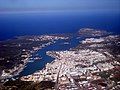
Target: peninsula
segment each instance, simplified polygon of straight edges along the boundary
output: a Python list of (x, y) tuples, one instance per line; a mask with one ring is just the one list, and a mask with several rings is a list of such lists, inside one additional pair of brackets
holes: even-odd
[[(55, 59), (51, 62), (46, 64), (44, 68), (40, 70), (38, 70), (32, 74), (25, 76), (20, 77), (19, 79), (7, 81), (1, 86), (6, 89), (11, 88), (30, 89), (32, 86), (33, 90), (49, 90), (47, 89), (54, 90), (116, 90), (120, 88), (120, 41), (120, 37), (119, 35), (115, 35), (106, 31), (102, 30), (92, 29), (88, 28), (84, 28), (79, 30), (75, 38), (79, 40), (79, 44), (77, 46), (70, 48), (67, 50), (56, 51), (55, 52), (54, 47), (52, 51), (47, 51), (46, 54)], [(48, 41), (45, 44), (49, 45), (53, 43), (53, 41), (61, 39), (68, 39), (68, 37), (62, 36), (40, 36), (43, 42)], [(37, 42), (32, 39), (34, 37), (28, 39), (31, 40), (35, 42), (35, 43)], [(6, 75), (6, 73), (2, 73), (2, 77)], [(39, 41), (37, 37), (34, 39)], [(39, 44), (35, 44), (38, 48)], [(21, 49), (24, 51), (27, 49)], [(38, 49), (43, 48), (43, 47), (39, 47), (40, 48)], [(24, 85), (21, 83), (25, 83)], [(44, 44), (42, 43), (42, 45), (43, 46)], [(70, 43), (66, 44), (69, 45), (69, 44)]]

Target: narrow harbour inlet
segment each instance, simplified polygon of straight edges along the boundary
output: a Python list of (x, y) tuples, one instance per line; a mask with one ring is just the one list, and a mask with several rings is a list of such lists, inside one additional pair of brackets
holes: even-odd
[[(105, 88), (103, 89), (114, 88), (118, 88), (119, 80), (120, 79), (116, 80), (118, 78), (119, 72), (118, 70), (113, 71), (115, 70), (113, 69), (119, 69), (119, 42), (120, 38), (119, 35), (115, 35), (106, 31), (97, 29), (85, 28), (83, 28), (78, 31), (76, 35), (74, 34), (70, 36), (73, 36), (68, 38), (59, 37), (57, 34), (57, 40), (54, 41), (54, 43), (40, 49), (29, 58), (33, 62), (28, 62), (26, 66), (21, 73), (17, 76), (10, 79), (6, 82), (3, 84), (6, 86), (12, 85), (10, 84), (13, 83), (12, 86), (16, 81), (16, 85), (23, 83), (27, 83), (24, 85), (26, 85), (30, 83), (29, 89), (31, 86), (38, 88), (40, 88), (40, 90), (48, 89), (49, 88), (52, 90), (62, 90), (63, 88), (67, 90), (72, 90), (70, 89), (77, 90), (92, 89), (96, 88), (97, 89), (101, 88), (99, 89)], [(51, 36), (47, 35), (44, 39), (49, 37), (49, 40)], [(42, 57), (38, 59), (38, 57)], [(23, 87), (27, 88), (26, 86)], [(36, 58), (37, 55), (37, 60)]]
[[(33, 73), (38, 70), (40, 70), (44, 68), (46, 64), (51, 62), (55, 59), (47, 55), (46, 54), (47, 51), (60, 51), (69, 50), (69, 49), (74, 47), (78, 45), (80, 40), (79, 38), (78, 40), (75, 34), (74, 36), (71, 36), (73, 37), (67, 40), (59, 40), (55, 43), (48, 46), (44, 48), (43, 48), (36, 53), (42, 57), (42, 59), (38, 60), (33, 60), (35, 59), (31, 60), (34, 62), (28, 62), (28, 63), (21, 73), (18, 75), (18, 77), (25, 76)], [(70, 44), (65, 44), (65, 42), (68, 42)]]
[(0, 0), (0, 90), (120, 90), (120, 0)]

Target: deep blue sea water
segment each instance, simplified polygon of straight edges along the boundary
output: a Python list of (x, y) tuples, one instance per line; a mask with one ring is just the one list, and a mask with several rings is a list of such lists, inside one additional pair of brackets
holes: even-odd
[(114, 33), (119, 33), (120, 25), (120, 13), (114, 12), (115, 13), (105, 12), (91, 12), (93, 13), (85, 12), (40, 12), (38, 13), (16, 13), (0, 14), (0, 40), (3, 40), (11, 38), (15, 36), (28, 35), (36, 35), (43, 34), (60, 33), (72, 33), (76, 32), (81, 28), (90, 27), (88, 28), (103, 29), (109, 31), (116, 32)]
[[(66, 33), (75, 33), (81, 28), (92, 28), (105, 30), (116, 33), (116, 34), (120, 34), (120, 13), (115, 12), (113, 13), (107, 12), (109, 13), (103, 12), (105, 13), (99, 12), (91, 12), (93, 13), (86, 12), (82, 13), (84, 12), (43, 12), (39, 13), (20, 13), (4, 14), (0, 14), (0, 40), (3, 40), (12, 38), (16, 36), (27, 35), (39, 35), (43, 34)], [(26, 65), (27, 66), (20, 74), (20, 76), (27, 75), (34, 73), (34, 72), (43, 68), (44, 68), (45, 64), (50, 62), (54, 60), (54, 59), (46, 55), (46, 51), (53, 50), (68, 50), (68, 49), (76, 46), (79, 42), (80, 41), (75, 38), (74, 38), (69, 41), (71, 43), (68, 45), (63, 45), (60, 43), (64, 43), (64, 39), (63, 41), (59, 41), (55, 44), (49, 46), (37, 52), (41, 57), (42, 55), (42, 60), (35, 61)]]

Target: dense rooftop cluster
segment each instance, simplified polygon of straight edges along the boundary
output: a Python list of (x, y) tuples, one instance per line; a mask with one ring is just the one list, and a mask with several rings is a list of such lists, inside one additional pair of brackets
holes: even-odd
[(17, 37), (14, 39), (12, 39), (0, 42), (0, 79), (8, 78), (9, 77), (13, 77), (14, 75), (18, 75), (23, 69), (28, 61), (32, 56), (32, 54), (36, 52), (44, 47), (45, 47), (52, 44), (53, 42), (54, 44), (56, 40), (63, 39), (68, 39), (68, 37), (63, 35), (58, 35), (60, 36), (54, 35), (43, 35), (39, 36), (25, 36)]
[[(120, 88), (119, 84), (120, 84), (120, 60), (120, 39), (119, 35), (107, 35), (107, 32), (105, 31), (95, 31), (94, 29), (90, 29), (86, 28), (88, 29), (83, 29), (78, 33), (81, 33), (85, 35), (86, 32), (87, 37), (89, 33), (89, 38), (85, 38), (85, 40), (80, 41), (80, 44), (76, 47), (70, 50), (66, 51), (48, 51), (46, 54), (56, 59), (52, 62), (45, 65), (47, 66), (43, 69), (36, 72), (31, 75), (25, 76), (21, 78), (21, 80), (26, 81), (40, 82), (43, 81), (50, 81), (55, 82), (55, 84), (54, 89), (63, 90), (63, 89), (68, 90), (107, 90), (105, 89), (114, 90)], [(115, 51), (115, 55), (113, 51), (113, 49)], [(117, 48), (119, 49), (114, 49)]]
[[(103, 83), (107, 85), (107, 79), (105, 82), (104, 78), (108, 79), (105, 77), (101, 77), (100, 72), (102, 75), (102, 72), (108, 72), (106, 71), (114, 69), (114, 65), (112, 64), (119, 64), (119, 62), (114, 61), (110, 61), (109, 62), (110, 58), (108, 58), (104, 55), (98, 52), (94, 51), (92, 51), (88, 49), (88, 50), (71, 51), (67, 51), (53, 52), (54, 54), (55, 52), (57, 56), (59, 56), (55, 61), (46, 65), (45, 69), (39, 71), (31, 75), (26, 76), (21, 78), (21, 80), (28, 81), (40, 82), (45, 80), (50, 81), (57, 82), (57, 88), (61, 89), (61, 88), (65, 87), (64, 88), (76, 90), (83, 88), (84, 85), (86, 87), (84, 88), (93, 89), (95, 88), (95, 86), (93, 82), (96, 82), (96, 84), (99, 83), (97, 84)], [(115, 84), (112, 81), (108, 83)], [(101, 88), (105, 88), (105, 86), (101, 86)], [(49, 54), (49, 52), (48, 53), (49, 55), (51, 55), (52, 53)], [(112, 74), (109, 76), (112, 77)], [(98, 81), (100, 80), (101, 82)], [(67, 88), (66, 86), (67, 84)]]
[[(47, 63), (45, 67), (41, 70), (39, 70), (34, 73), (30, 75), (24, 76), (20, 78), (20, 81), (25, 82), (32, 82), (31, 86), (38, 87), (40, 88), (38, 89), (33, 89), (36, 90), (48, 90), (46, 89), (55, 90), (119, 90), (120, 86), (120, 36), (118, 35), (112, 35), (112, 34), (105, 31), (100, 30), (96, 30), (87, 28), (82, 28), (78, 33), (78, 37), (82, 38), (82, 39), (79, 44), (75, 47), (71, 48), (70, 50), (60, 51), (48, 51), (45, 53), (55, 59), (51, 63)], [(53, 40), (53, 36), (47, 36), (47, 37), (43, 39), (46, 40), (46, 38), (51, 38), (49, 39)], [(34, 41), (34, 37), (29, 40)], [(66, 39), (68, 38), (64, 38), (58, 37), (61, 39)], [(43, 38), (45, 36), (42, 36), (42, 40)]]

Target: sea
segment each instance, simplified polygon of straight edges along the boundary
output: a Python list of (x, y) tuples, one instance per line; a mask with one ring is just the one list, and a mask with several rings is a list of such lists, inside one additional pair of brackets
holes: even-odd
[(80, 28), (90, 28), (106, 30), (112, 32), (116, 33), (120, 33), (120, 12), (111, 12), (99, 11), (101, 12), (95, 11), (91, 12), (83, 11), (48, 11), (44, 12), (46, 11), (42, 12), (30, 12), (26, 13), (24, 12), (18, 13), (12, 12), (14, 13), (0, 13), (0, 40), (4, 40), (12, 38), (16, 36), (27, 35), (36, 35), (45, 34), (62, 33), (73, 33), (77, 32)]
[[(77, 33), (79, 29), (84, 28), (90, 28), (102, 30), (105, 30), (109, 32), (113, 32), (115, 34), (120, 34), (120, 13), (118, 12), (85, 12), (77, 11), (71, 12), (66, 11), (62, 12), (46, 12), (22, 13), (6, 13), (0, 14), (0, 41), (11, 39), (17, 36), (30, 35), (34, 35), (53, 34), (74, 33), (72, 34)], [(46, 64), (51, 62), (55, 59), (47, 55), (46, 54), (47, 51), (55, 51), (68, 50), (78, 45), (80, 40), (76, 39), (76, 36), (68, 41), (69, 43), (69, 45), (63, 45), (63, 43), (67, 41), (63, 40), (61, 41), (58, 41), (54, 44), (40, 50), (35, 54), (37, 54), (43, 57), (42, 58), (41, 60), (33, 60), (33, 62), (29, 62), (24, 69), (18, 76), (19, 77), (26, 75), (32, 74), (33, 73), (44, 68)]]

